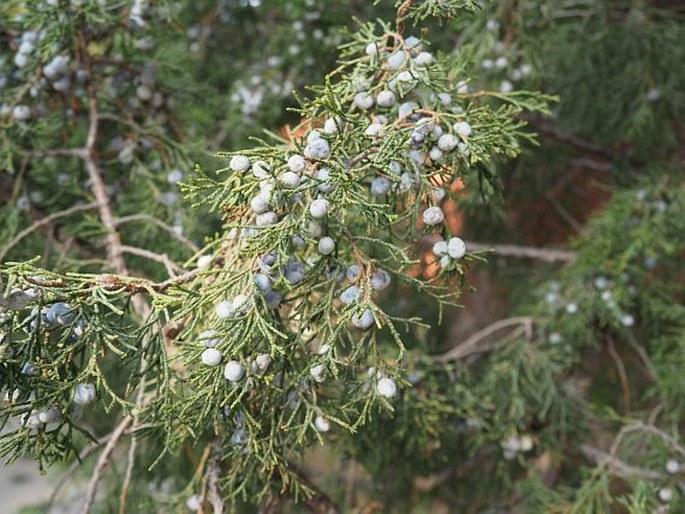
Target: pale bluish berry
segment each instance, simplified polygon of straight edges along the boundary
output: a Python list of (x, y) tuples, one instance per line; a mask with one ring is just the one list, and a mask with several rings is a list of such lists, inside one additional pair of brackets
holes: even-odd
[(422, 215), (422, 219), (425, 225), (430, 226), (438, 225), (444, 221), (444, 214), (441, 208), (437, 206), (427, 208)]
[(288, 167), (292, 172), (297, 173), (301, 173), (304, 169), (306, 165), (305, 159), (300, 155), (295, 154), (290, 157), (287, 162)]
[(398, 50), (389, 56), (387, 60), (387, 64), (390, 69), (399, 69), (405, 64), (406, 60), (406, 56), (403, 50)]
[(376, 177), (372, 182), (370, 187), (371, 193), (375, 196), (382, 196), (386, 195), (389, 191), (391, 186), (390, 182), (387, 178), (383, 177)]
[(578, 307), (575, 303), (571, 303), (567, 305), (565, 309), (568, 314), (574, 314), (578, 312)]
[(270, 207), (267, 195), (261, 193), (252, 198), (250, 202), (250, 207), (253, 212), (257, 214), (260, 214), (267, 211)]
[(409, 101), (411, 102), (405, 102), (400, 105), (398, 111), (398, 115), (401, 119), (405, 117), (421, 107), (415, 102)]
[(444, 152), (449, 152), (456, 148), (459, 142), (457, 138), (451, 134), (444, 134), (437, 140), (437, 145), (440, 150)]
[(434, 243), (433, 248), (433, 253), (437, 256), (442, 256), (447, 254), (448, 246), (447, 247), (447, 242), (443, 240), (439, 240)]
[(269, 354), (261, 354), (256, 357), (255, 362), (259, 371), (263, 373), (268, 369), (271, 363), (271, 358)]
[(325, 194), (329, 194), (335, 190), (336, 186), (335, 182), (329, 181), (330, 175), (330, 170), (327, 166), (321, 169), (317, 172), (316, 179), (322, 182), (316, 187), (319, 191)]
[(310, 215), (315, 218), (323, 218), (328, 212), (329, 208), (329, 204), (328, 200), (320, 198), (315, 200), (310, 204), (309, 209)]
[(365, 92), (358, 92), (355, 96), (353, 101), (354, 105), (363, 110), (367, 110), (374, 106), (374, 99), (369, 93)]
[(300, 183), (300, 176), (296, 173), (292, 171), (287, 171), (279, 175), (279, 182), (287, 188), (296, 188)]
[(391, 282), (391, 278), (388, 272), (382, 269), (378, 269), (371, 277), (371, 285), (374, 290), (381, 291), (385, 289), (389, 286)]
[(232, 157), (229, 163), (229, 168), (234, 171), (240, 173), (245, 171), (250, 168), (250, 162), (247, 156), (241, 155), (237, 155)]
[(332, 118), (329, 118), (325, 121), (324, 126), (324, 132), (327, 134), (334, 134), (338, 132), (338, 127), (336, 123), (336, 120)]
[(225, 300), (218, 303), (215, 309), (215, 314), (217, 318), (222, 319), (228, 319), (234, 317), (235, 313), (231, 301)]
[(252, 166), (253, 175), (257, 178), (261, 179), (265, 179), (269, 178), (269, 165), (264, 161), (260, 160), (255, 162)]
[(307, 145), (304, 150), (304, 155), (309, 158), (314, 159), (327, 159), (330, 155), (330, 147), (328, 142), (324, 139), (319, 138), (314, 140)]
[(319, 364), (314, 366), (310, 369), (310, 375), (315, 381), (319, 382), (323, 382), (324, 379), (325, 367), (323, 364)]
[(328, 255), (332, 253), (335, 249), (335, 242), (330, 236), (322, 237), (318, 243), (318, 251), (323, 255)]
[(448, 246), (447, 250), (450, 257), (454, 259), (461, 259), (465, 255), (466, 251), (466, 246), (463, 240), (457, 237), (452, 237), (448, 242)]
[(469, 123), (464, 121), (460, 121), (453, 124), (453, 128), (455, 132), (460, 138), (465, 139), (470, 136), (472, 132), (472, 128)]
[(220, 352), (214, 348), (208, 348), (203, 351), (201, 355), (201, 359), (202, 363), (208, 366), (216, 366), (220, 364), (222, 357)]
[(226, 365), (224, 371), (224, 377), (231, 382), (236, 382), (240, 381), (243, 377), (245, 373), (245, 368), (238, 362), (234, 360), (230, 360)]
[(392, 378), (385, 377), (378, 380), (377, 385), (377, 390), (380, 395), (386, 398), (393, 398), (397, 393), (397, 386), (395, 382)]
[(429, 152), (429, 156), (431, 160), (437, 162), (441, 161), (443, 157), (443, 153), (441, 149), (436, 146), (433, 146)]
[(349, 286), (340, 294), (339, 299), (345, 304), (349, 304), (353, 302), (358, 296), (360, 291), (359, 287), (355, 286)]
[(84, 383), (82, 384), (78, 384), (74, 387), (72, 399), (75, 404), (81, 405), (85, 405), (89, 404), (93, 402), (96, 396), (96, 390), (94, 384), (90, 383)]
[(321, 416), (317, 416), (314, 421), (315, 426), (317, 430), (318, 431), (324, 433), (329, 431), (331, 427), (330, 422), (325, 418)]
[(361, 315), (355, 314), (352, 318), (352, 324), (356, 327), (362, 330), (368, 329), (375, 324), (375, 320), (372, 311), (369, 309), (365, 309)]
[(278, 222), (278, 218), (275, 212), (264, 212), (266, 213), (259, 214), (256, 218), (256, 226), (261, 227), (272, 225)]
[(414, 59), (414, 63), (419, 66), (427, 66), (432, 63), (433, 59), (433, 55), (429, 52), (420, 52)]
[(376, 103), (381, 107), (390, 107), (395, 104), (396, 99), (395, 95), (392, 91), (388, 90), (383, 90), (378, 93), (376, 100)]

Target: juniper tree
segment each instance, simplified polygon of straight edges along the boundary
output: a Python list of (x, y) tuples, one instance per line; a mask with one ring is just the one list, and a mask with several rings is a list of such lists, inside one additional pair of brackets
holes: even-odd
[[(342, 38), (337, 66), (313, 84), (294, 96), (296, 107), (284, 118), (281, 103), (261, 108), (261, 82), (234, 81), (233, 113), (224, 118), (226, 75), (217, 69), (214, 51), (225, 30), (247, 49), (256, 33), (281, 49), (289, 31), (271, 33), (256, 7), (221, 4), (211, 16), (202, 18), (204, 4), (149, 6), (145, 2), (42, 4), (31, 10), (17, 1), (3, 5), (8, 21), (3, 155), (12, 199), (3, 207), (2, 408), (6, 429), (0, 450), (8, 461), (28, 455), (43, 466), (98, 454), (80, 510), (127, 511), (278, 511), (288, 499), (315, 513), (354, 509), (333, 471), (320, 477), (310, 473), (313, 449), (364, 467), (371, 497), (382, 499), (381, 509), (420, 510), (436, 497), (455, 511), (600, 512), (678, 509), (680, 390), (678, 371), (683, 315), (677, 280), (684, 222), (681, 178), (669, 171), (668, 152), (641, 146), (637, 156), (612, 144), (632, 136), (637, 126), (608, 102), (644, 91), (634, 118), (651, 120), (644, 109), (655, 104), (656, 74), (637, 84), (629, 66), (623, 67), (626, 89), (602, 102), (607, 111), (577, 108), (592, 95), (576, 98), (565, 89), (564, 59), (539, 50), (552, 39), (577, 55), (606, 51), (623, 34), (646, 30), (629, 55), (658, 70), (666, 69), (651, 53), (652, 43), (671, 49), (681, 28), (658, 9), (595, 4), (570, 11), (524, 3), (478, 6), (474, 1), (398, 1), (390, 18), (384, 6), (363, 6), (367, 19)], [(456, 204), (479, 228), (466, 233), (496, 235), (498, 224), (483, 213), (498, 211), (518, 185), (509, 161), (536, 169), (535, 137), (526, 122), (572, 147), (569, 160), (592, 154), (594, 167), (627, 169), (613, 198), (565, 251), (464, 242), (452, 228), (450, 207)], [(443, 328), (467, 285), (468, 269), (498, 266), (493, 255), (534, 257), (553, 262), (550, 282), (532, 268), (513, 313), (450, 349)], [(315, 32), (346, 23), (307, 2), (264, 6), (266, 15), (303, 16), (293, 27), (320, 62), (326, 59)], [(588, 25), (608, 34), (598, 50), (573, 36)], [(218, 154), (219, 167), (196, 150), (215, 143), (245, 147)], [(555, 121), (547, 109), (557, 98), (516, 89), (516, 83), (562, 95)], [(601, 133), (577, 112), (614, 121), (614, 132)], [(126, 463), (122, 478), (106, 471), (119, 451)], [(176, 22), (195, 24), (185, 40), (169, 32)], [(237, 54), (236, 70), (270, 59)], [(664, 127), (653, 120), (638, 130), (654, 137)], [(276, 133), (282, 119), (297, 120), (294, 129)], [(657, 79), (667, 93), (674, 80), (666, 73)], [(182, 172), (193, 157), (204, 162), (191, 173)], [(679, 98), (665, 95), (673, 113), (682, 107)], [(195, 94), (213, 92), (200, 109)], [(247, 141), (257, 123), (268, 129)], [(103, 487), (113, 492), (111, 500), (95, 493)], [(47, 244), (37, 233), (52, 227)], [(609, 88), (615, 76), (595, 80)], [(236, 19), (247, 29), (236, 34)]]

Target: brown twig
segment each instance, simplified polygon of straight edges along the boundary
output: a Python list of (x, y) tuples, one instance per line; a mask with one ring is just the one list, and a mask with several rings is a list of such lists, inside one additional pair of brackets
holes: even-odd
[(410, 10), (415, 0), (405, 0), (399, 7), (397, 10), (396, 21), (396, 27), (395, 31), (401, 36), (403, 34), (405, 26), (404, 24), (406, 17)]
[(465, 244), (469, 250), (478, 251), (493, 251), (497, 256), (533, 259), (549, 262), (572, 262), (576, 257), (576, 253), (571, 251), (532, 247), (515, 245), (480, 243), (468, 241)]
[(134, 215), (123, 216), (115, 219), (115, 224), (117, 227), (123, 224), (132, 222), (141, 221), (148, 222), (156, 225), (163, 229), (173, 237), (188, 247), (192, 252), (196, 253), (201, 249), (187, 238), (177, 232), (168, 224), (152, 216), (145, 214), (136, 214)]

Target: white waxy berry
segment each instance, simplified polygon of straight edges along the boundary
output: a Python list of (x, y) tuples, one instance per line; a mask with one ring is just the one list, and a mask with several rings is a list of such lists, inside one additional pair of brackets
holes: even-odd
[(238, 362), (234, 360), (230, 360), (226, 365), (224, 369), (224, 377), (231, 382), (236, 382), (240, 381), (243, 377), (245, 373), (245, 368)]
[(304, 155), (309, 158), (314, 159), (327, 159), (330, 155), (330, 144), (325, 140), (320, 138), (312, 141), (305, 147), (304, 151)]
[(395, 104), (396, 99), (395, 95), (392, 91), (388, 90), (384, 90), (379, 92), (376, 99), (376, 103), (381, 107), (390, 107)]
[(232, 318), (235, 314), (231, 301), (225, 300), (216, 305), (215, 312), (217, 318), (222, 319), (227, 319)]
[(442, 106), (449, 106), (452, 102), (452, 97), (447, 93), (442, 92), (444, 93), (438, 93), (437, 97)]
[(415, 102), (404, 102), (399, 106), (398, 115), (401, 119), (407, 116), (415, 110), (419, 109), (419, 105)]
[(454, 135), (450, 134), (444, 134), (440, 136), (437, 142), (438, 149), (444, 152), (449, 152), (453, 150), (458, 146), (459, 140)]
[(233, 298), (231, 304), (232, 308), (236, 315), (241, 315), (246, 313), (249, 309), (251, 305), (250, 300), (248, 296), (243, 294), (240, 294)]
[(634, 316), (628, 313), (622, 315), (620, 319), (621, 324), (626, 327), (631, 327), (634, 325), (635, 321)]
[(349, 266), (346, 271), (346, 278), (351, 281), (354, 281), (358, 279), (361, 274), (361, 267), (358, 265), (354, 264), (350, 266)]
[(671, 488), (666, 487), (662, 487), (664, 488), (659, 489), (658, 494), (659, 499), (664, 503), (668, 503), (672, 500), (673, 496), (673, 492)]
[(441, 161), (443, 157), (443, 153), (441, 149), (439, 147), (435, 146), (434, 145), (429, 152), (429, 156), (431, 160), (437, 162)]
[(269, 354), (261, 354), (256, 357), (255, 362), (259, 371), (263, 373), (268, 369), (271, 363), (271, 358)]
[(365, 129), (364, 134), (367, 136), (371, 137), (375, 137), (382, 134), (384, 132), (385, 128), (383, 124), (377, 123), (372, 123)]
[(216, 366), (220, 364), (222, 357), (220, 352), (214, 348), (208, 348), (203, 351), (201, 355), (201, 359), (202, 363), (208, 366)]
[(26, 105), (21, 104), (15, 106), (12, 110), (12, 115), (16, 121), (25, 121), (29, 120), (32, 116), (32, 111), (30, 107)]
[(334, 134), (338, 132), (338, 126), (339, 122), (337, 125), (335, 118), (329, 118), (325, 121), (324, 126), (324, 132), (327, 134)]
[(387, 377), (385, 377), (378, 380), (377, 385), (377, 390), (380, 395), (386, 398), (393, 398), (397, 393), (397, 386), (394, 380)]
[(578, 312), (578, 308), (577, 304), (573, 303), (567, 304), (565, 309), (568, 314), (574, 314)]
[(252, 198), (250, 202), (250, 207), (253, 212), (257, 214), (260, 214), (267, 211), (269, 209), (269, 205), (268, 196), (262, 193), (261, 193)]
[(197, 267), (199, 268), (203, 268), (209, 265), (213, 259), (211, 255), (201, 255), (197, 260)]
[(323, 232), (323, 228), (320, 224), (313, 221), (309, 221), (307, 229), (307, 233), (313, 238), (317, 238), (321, 236)]
[(502, 69), (507, 67), (508, 63), (507, 57), (501, 56), (495, 60), (494, 64), (496, 68)]
[(311, 203), (309, 207), (309, 211), (311, 216), (318, 219), (324, 217), (328, 212), (329, 208), (329, 204), (328, 200), (320, 198), (315, 200)]
[(421, 42), (421, 40), (415, 36), (410, 36), (405, 39), (405, 44), (406, 48), (411, 49), (416, 49), (420, 48)]
[(491, 59), (483, 59), (483, 61), (481, 63), (482, 68), (488, 70), (493, 68), (494, 66), (494, 61)]
[(263, 292), (269, 291), (271, 288), (271, 279), (265, 273), (259, 273), (254, 276), (254, 281), (258, 289)]
[(78, 384), (74, 387), (73, 396), (73, 402), (79, 405), (85, 405), (89, 404), (93, 402), (96, 396), (96, 391), (95, 386), (91, 383), (85, 383), (83, 384)]
[(666, 471), (670, 474), (675, 474), (679, 472), (680, 470), (680, 462), (675, 459), (668, 459), (665, 466)]
[(318, 139), (321, 139), (321, 135), (318, 130), (314, 129), (308, 134), (307, 138), (307, 142), (310, 143)]
[(183, 172), (179, 169), (173, 169), (167, 173), (166, 179), (168, 183), (174, 185), (178, 183), (183, 180), (184, 176)]
[(414, 59), (414, 63), (419, 66), (427, 66), (431, 64), (433, 60), (433, 55), (429, 52), (420, 52)]
[(383, 177), (377, 177), (372, 181), (370, 189), (371, 189), (371, 193), (375, 196), (382, 196), (386, 195), (389, 191), (391, 186), (390, 182), (387, 178)]
[(186, 507), (190, 510), (194, 512), (201, 508), (201, 499), (199, 495), (192, 495), (187, 499), (186, 503)]
[(296, 173), (292, 171), (286, 171), (279, 176), (279, 181), (284, 187), (293, 189), (297, 187), (300, 183), (300, 176)]
[(378, 48), (375, 42), (371, 42), (366, 46), (365, 51), (366, 55), (370, 56), (374, 56), (378, 54)]
[(229, 165), (231, 170), (241, 173), (247, 170), (250, 166), (250, 162), (247, 156), (241, 155), (236, 155), (231, 158)]
[(213, 348), (219, 344), (220, 340), (216, 331), (216, 330), (211, 329), (202, 332), (198, 336), (199, 340), (203, 346), (209, 348)]
[(45, 424), (54, 422), (58, 420), (61, 416), (61, 412), (58, 407), (54, 406), (49, 408), (40, 410), (38, 413), (38, 418), (40, 422)]
[(503, 80), (500, 84), (499, 88), (500, 92), (504, 93), (508, 93), (512, 91), (513, 91), (514, 87), (512, 83), (508, 80)]
[(460, 138), (465, 139), (471, 135), (472, 131), (470, 124), (464, 121), (461, 121), (454, 123), (453, 128), (455, 132)]
[(341, 293), (339, 297), (341, 301), (345, 304), (349, 304), (353, 302), (358, 296), (360, 291), (359, 287), (355, 286), (350, 286)]
[(256, 218), (256, 226), (262, 227), (272, 225), (278, 222), (278, 218), (275, 212), (264, 212), (266, 213), (259, 214)]
[(448, 248), (448, 243), (443, 240), (439, 240), (434, 243), (433, 248), (433, 253), (437, 256), (442, 256), (447, 254)]
[(364, 330), (369, 329), (375, 322), (375, 320), (372, 311), (369, 309), (365, 309), (361, 315), (355, 314), (352, 318), (352, 324), (357, 328)]
[(369, 93), (365, 92), (358, 92), (355, 96), (353, 101), (354, 105), (363, 110), (367, 110), (371, 108), (374, 104), (374, 99)]
[(371, 285), (374, 290), (381, 291), (385, 289), (390, 285), (391, 281), (391, 277), (388, 272), (382, 269), (378, 269), (371, 277)]
[(328, 167), (324, 167), (317, 172), (316, 177), (321, 183), (318, 184), (317, 189), (321, 192), (325, 194), (329, 194), (335, 190), (336, 186), (335, 182), (329, 181), (330, 177), (330, 170)]
[(331, 237), (325, 236), (319, 240), (318, 245), (318, 251), (323, 255), (328, 255), (332, 253), (335, 249), (335, 241)]
[(257, 178), (261, 179), (265, 179), (269, 178), (269, 167), (265, 161), (259, 160), (252, 165), (252, 169), (253, 175)]
[(325, 366), (322, 364), (321, 364), (313, 366), (310, 370), (310, 375), (315, 381), (319, 382), (323, 382), (324, 378)]
[(399, 69), (405, 64), (406, 60), (406, 55), (403, 50), (398, 50), (389, 56), (387, 60), (387, 64), (390, 69)]
[(317, 416), (314, 421), (315, 426), (317, 430), (318, 431), (323, 433), (329, 431), (331, 427), (330, 422), (325, 418), (321, 416)]
[(532, 436), (528, 434), (525, 434), (520, 437), (519, 441), (520, 449), (523, 452), (527, 452), (532, 450), (534, 445), (534, 442)]
[(433, 206), (428, 208), (423, 212), (422, 217), (424, 224), (431, 226), (438, 225), (444, 221), (444, 214), (441, 208), (437, 206)]
[(306, 161), (301, 155), (295, 154), (290, 157), (287, 162), (287, 165), (290, 170), (295, 173), (301, 173), (304, 169), (306, 165)]
[(466, 246), (463, 240), (457, 237), (454, 237), (449, 240), (448, 244), (447, 251), (450, 257), (454, 259), (461, 259), (465, 255), (466, 251)]
[(549, 339), (548, 339), (550, 344), (556, 344), (560, 343), (562, 339), (561, 334), (560, 334), (556, 332), (550, 334)]

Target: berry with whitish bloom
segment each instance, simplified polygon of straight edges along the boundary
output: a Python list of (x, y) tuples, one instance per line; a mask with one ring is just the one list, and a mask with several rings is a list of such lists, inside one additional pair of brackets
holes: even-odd
[(61, 415), (61, 411), (57, 406), (53, 406), (46, 409), (43, 409), (38, 412), (38, 418), (40, 422), (45, 424), (54, 422), (60, 419)]
[(571, 303), (567, 305), (565, 311), (569, 314), (573, 314), (577, 313), (578, 309), (578, 307), (575, 303)]
[(50, 325), (64, 325), (69, 323), (74, 320), (75, 315), (72, 308), (68, 304), (61, 302), (57, 302), (50, 306), (46, 314), (46, 319)]
[(315, 200), (310, 204), (309, 209), (310, 215), (315, 218), (323, 218), (328, 212), (329, 208), (329, 204), (328, 200), (319, 198)]
[(500, 56), (495, 60), (494, 64), (496, 68), (502, 69), (507, 67), (508, 61), (506, 57), (502, 56)]
[(472, 132), (472, 128), (468, 122), (462, 121), (453, 123), (453, 128), (455, 132), (460, 138), (465, 139), (470, 136)]
[(189, 510), (194, 511), (196, 511), (200, 509), (201, 505), (201, 499), (199, 495), (193, 495), (188, 498), (186, 502), (186, 506)]
[(623, 315), (622, 315), (620, 319), (621, 324), (626, 327), (631, 327), (635, 324), (635, 320), (632, 314), (627, 313)]
[(432, 190), (431, 190), (430, 194), (434, 201), (437, 202), (441, 202), (445, 198), (447, 193), (446, 192), (444, 188), (436, 188)]
[(371, 277), (371, 285), (374, 290), (381, 291), (385, 289), (390, 285), (391, 281), (391, 277), (388, 272), (382, 269), (378, 269)]
[(346, 271), (346, 276), (348, 280), (353, 281), (357, 280), (361, 274), (361, 267), (358, 265), (354, 264), (350, 266), (349, 266)]
[(500, 26), (498, 21), (493, 19), (488, 19), (486, 23), (486, 28), (491, 31), (495, 31), (499, 30), (499, 26)]
[(280, 183), (287, 188), (296, 188), (300, 183), (300, 176), (296, 173), (292, 171), (287, 171), (281, 174), (280, 174), (278, 178)]
[(271, 290), (271, 279), (265, 273), (259, 273), (254, 276), (254, 281), (257, 287), (260, 291), (265, 292)]
[(370, 56), (374, 56), (378, 54), (378, 48), (375, 42), (371, 42), (366, 46), (365, 51), (366, 55)]
[(286, 264), (284, 267), (283, 274), (286, 279), (291, 285), (295, 285), (303, 280), (305, 275), (305, 267), (303, 263), (299, 261), (291, 259)]
[(658, 490), (658, 496), (661, 502), (668, 503), (673, 499), (673, 493), (672, 489), (667, 487), (664, 487)]
[(647, 93), (646, 95), (646, 99), (650, 102), (654, 102), (658, 101), (661, 97), (661, 92), (660, 90), (655, 88), (651, 88)]
[(508, 93), (512, 91), (513, 91), (514, 87), (512, 83), (508, 80), (503, 80), (500, 84), (499, 90), (503, 93)]
[(680, 464), (677, 460), (673, 459), (668, 459), (665, 466), (666, 471), (670, 474), (675, 474), (679, 472), (680, 470)]
[(234, 317), (235, 313), (231, 301), (225, 300), (216, 305), (215, 311), (215, 315), (220, 319), (228, 319)]
[(415, 36), (410, 36), (405, 39), (404, 43), (407, 49), (416, 49), (420, 48), (421, 42), (421, 40)]
[(411, 102), (404, 102), (399, 106), (398, 115), (400, 118), (404, 118), (414, 111), (421, 107), (415, 102), (409, 101)]
[(375, 196), (383, 196), (389, 192), (391, 184), (389, 180), (384, 177), (377, 177), (372, 181), (370, 189), (371, 189), (371, 193)]
[(454, 259), (461, 259), (465, 255), (466, 251), (466, 247), (464, 241), (458, 237), (452, 237), (448, 242), (448, 246), (447, 251), (450, 257)]
[(606, 302), (608, 302), (612, 300), (612, 293), (609, 291), (603, 291), (601, 295), (601, 299)]
[(443, 159), (443, 153), (442, 151), (439, 147), (435, 146), (434, 145), (429, 152), (429, 156), (432, 161), (436, 161), (437, 162)]
[(427, 66), (432, 63), (433, 59), (433, 55), (429, 52), (420, 52), (414, 59), (414, 63), (419, 66)]
[(391, 69), (399, 69), (405, 64), (406, 60), (406, 56), (403, 50), (398, 50), (389, 56), (387, 60), (388, 67)]
[(605, 277), (601, 276), (599, 276), (594, 280), (594, 284), (596, 288), (601, 290), (606, 288), (606, 286), (607, 288), (609, 283), (608, 281)]
[(377, 385), (377, 390), (380, 395), (386, 398), (393, 398), (397, 393), (397, 386), (394, 380), (387, 377), (385, 377), (378, 380)]
[(448, 248), (448, 243), (445, 241), (441, 239), (441, 240), (436, 241), (433, 246), (433, 253), (437, 256), (442, 256), (447, 254)]
[(85, 405), (89, 404), (93, 402), (96, 396), (96, 390), (94, 384), (90, 383), (85, 383), (83, 384), (78, 384), (74, 387), (73, 394), (73, 402), (79, 405)]
[(211, 262), (213, 258), (211, 255), (201, 255), (197, 260), (197, 268), (203, 268), (209, 265)]
[(278, 217), (275, 212), (264, 212), (266, 213), (259, 214), (256, 218), (256, 226), (261, 227), (272, 225), (278, 223)]
[(328, 167), (324, 167), (317, 172), (316, 179), (322, 182), (316, 187), (319, 191), (325, 194), (328, 194), (334, 191), (336, 187), (335, 183), (331, 181), (328, 181), (330, 177), (330, 170)]
[(307, 136), (307, 142), (310, 143), (318, 139), (321, 139), (321, 135), (318, 130), (314, 129)]
[(21, 371), (22, 374), (28, 376), (34, 376), (38, 375), (39, 372), (34, 363), (30, 361), (27, 361), (23, 363)]
[(250, 168), (250, 162), (247, 156), (241, 155), (237, 155), (232, 157), (229, 163), (230, 169), (236, 172), (243, 172)]
[(260, 214), (267, 211), (269, 208), (269, 203), (267, 195), (260, 193), (251, 199), (250, 203), (250, 207), (253, 212), (257, 214)]
[(332, 253), (335, 249), (335, 242), (330, 236), (322, 237), (318, 243), (318, 251), (323, 255), (328, 255)]
[(217, 336), (216, 330), (210, 329), (203, 332), (199, 334), (198, 338), (203, 346), (209, 348), (213, 348), (219, 344), (220, 340)]
[(324, 139), (318, 138), (308, 143), (304, 150), (304, 154), (307, 158), (316, 159), (327, 159), (330, 155), (330, 147), (328, 142)]
[(352, 318), (352, 324), (357, 328), (364, 330), (369, 329), (375, 322), (375, 320), (372, 311), (369, 309), (365, 309), (361, 315), (355, 314)]
[(170, 171), (167, 173), (166, 179), (168, 183), (174, 185), (181, 181), (184, 177), (183, 172), (179, 169), (175, 169)]
[(451, 264), (451, 260), (449, 256), (450, 255), (443, 255), (440, 259), (440, 265), (442, 268), (446, 268)]
[(313, 221), (309, 221), (307, 228), (307, 233), (313, 238), (317, 238), (321, 236), (323, 231), (323, 229), (320, 224)]
[(237, 382), (241, 380), (245, 373), (245, 368), (238, 362), (234, 360), (230, 360), (226, 365), (224, 371), (224, 377), (228, 380), (232, 382)]
[(20, 104), (15, 106), (12, 110), (12, 115), (16, 121), (25, 121), (29, 120), (32, 116), (32, 111), (30, 107), (26, 105)]
[(374, 104), (374, 100), (372, 96), (367, 92), (358, 92), (355, 96), (353, 101), (354, 105), (363, 110), (367, 110), (371, 108)]
[(371, 137), (375, 137), (379, 135), (383, 132), (385, 127), (382, 124), (378, 123), (372, 123), (365, 129), (364, 134), (367, 136)]
[(250, 308), (251, 304), (250, 300), (248, 296), (241, 293), (232, 299), (231, 306), (235, 314), (236, 315), (241, 315), (246, 313)]
[(561, 342), (562, 338), (560, 334), (556, 332), (552, 333), (551, 333), (549, 337), (549, 342), (552, 344), (557, 344)]
[(306, 165), (306, 161), (301, 155), (295, 154), (290, 157), (287, 162), (287, 165), (290, 170), (295, 173), (301, 173), (304, 169)]
[(314, 423), (317, 430), (317, 431), (322, 432), (327, 432), (330, 430), (331, 426), (329, 421), (325, 418), (321, 416), (317, 416), (315, 419)]
[(437, 140), (437, 145), (440, 150), (445, 152), (449, 152), (456, 148), (459, 142), (457, 138), (451, 134), (444, 134)]
[(276, 309), (279, 307), (282, 300), (282, 295), (276, 291), (271, 290), (265, 292), (263, 296), (264, 296), (264, 300), (268, 308), (272, 309)]
[(202, 363), (208, 366), (216, 366), (220, 364), (222, 357), (220, 352), (214, 348), (208, 348), (203, 351), (201, 355), (201, 359)]
[(341, 293), (339, 297), (341, 301), (345, 304), (349, 304), (353, 302), (358, 296), (360, 291), (359, 287), (355, 286), (350, 286)]
[(534, 445), (533, 439), (531, 435), (527, 434), (525, 434), (520, 437), (519, 441), (520, 449), (523, 452), (527, 452), (532, 450)]
[(338, 132), (338, 124), (336, 124), (336, 120), (332, 118), (329, 118), (325, 121), (324, 126), (324, 132), (327, 134), (334, 134)]
[(491, 59), (484, 59), (481, 63), (482, 68), (488, 70), (493, 68), (494, 66), (494, 61)]
[(377, 105), (381, 107), (390, 107), (395, 104), (396, 99), (395, 95), (392, 91), (388, 90), (383, 90), (378, 93), (376, 100)]
[(261, 354), (256, 357), (255, 361), (258, 371), (264, 373), (269, 367), (271, 363), (271, 358), (269, 354)]
[(471, 155), (470, 149), (466, 143), (460, 142), (457, 147), (457, 150), (466, 157), (470, 156), (470, 153)]
[(310, 374), (313, 379), (318, 382), (323, 382), (324, 378), (325, 366), (322, 364), (321, 364), (313, 366), (310, 370)]
[(252, 165), (252, 169), (253, 175), (257, 178), (261, 179), (265, 179), (269, 177), (269, 167), (267, 163), (263, 160), (259, 160)]
[(434, 226), (439, 224), (444, 221), (444, 214), (441, 208), (437, 206), (433, 206), (428, 208), (423, 212), (422, 217), (424, 224), (430, 226)]

